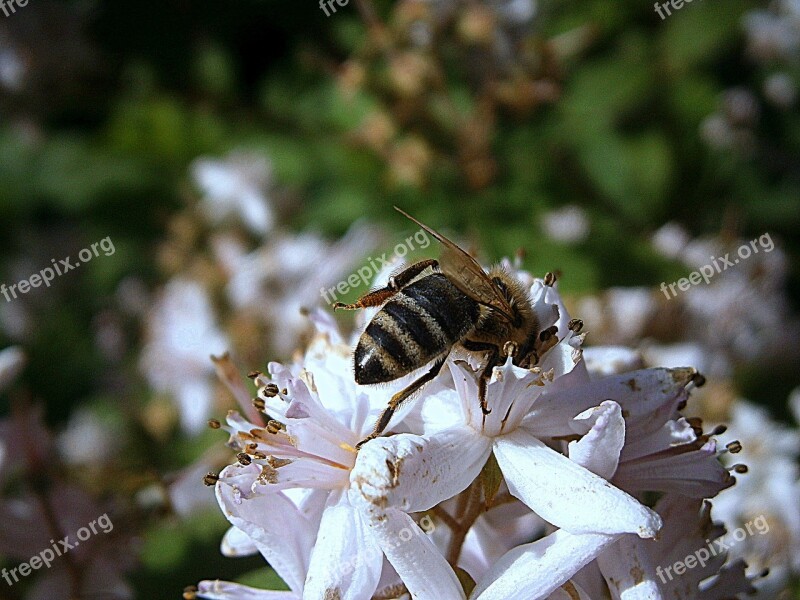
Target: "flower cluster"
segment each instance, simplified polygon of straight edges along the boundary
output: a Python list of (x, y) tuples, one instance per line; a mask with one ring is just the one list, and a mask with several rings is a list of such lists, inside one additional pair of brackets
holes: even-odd
[[(357, 599), (410, 597), (422, 600), (527, 600), (568, 595), (572, 598), (693, 598), (732, 597), (752, 589), (743, 561), (726, 564), (726, 552), (680, 577), (661, 578), (655, 573), (723, 534), (724, 528), (711, 522), (707, 500), (734, 483), (734, 478), (720, 460), (715, 438), (723, 428), (704, 433), (700, 420), (682, 417), (691, 390), (703, 380), (693, 368), (650, 368), (603, 376), (590, 373), (583, 359), (581, 322), (570, 318), (554, 283), (518, 273), (541, 325), (537, 365), (522, 369), (509, 360), (494, 369), (487, 385), (488, 415), (480, 409), (478, 357), (453, 351), (440, 375), (394, 415), (385, 436), (355, 447), (371, 430), (393, 389), (357, 386), (352, 378), (351, 357), (355, 339), (346, 344), (330, 317), (319, 311), (310, 316), (318, 331), (300, 360), (290, 365), (269, 363), (269, 375), (253, 374), (259, 393), (253, 403), (262, 414), (246, 418), (230, 411), (225, 427), (238, 461), (207, 480), (215, 486), (218, 503), (232, 526), (222, 541), (222, 552), (230, 557), (261, 553), (288, 585), (289, 591), (260, 590), (230, 582), (205, 580), (185, 596), (212, 599)], [(413, 374), (396, 382), (397, 389), (413, 380)], [(244, 385), (229, 382), (240, 397)]]

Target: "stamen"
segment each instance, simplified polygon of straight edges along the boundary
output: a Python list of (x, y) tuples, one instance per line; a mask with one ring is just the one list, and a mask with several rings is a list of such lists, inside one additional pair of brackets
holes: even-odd
[(742, 474), (747, 473), (749, 469), (746, 465), (742, 464), (737, 464), (735, 465), (734, 465), (729, 469), (738, 474)]
[(742, 449), (742, 444), (737, 440), (731, 442), (726, 445), (727, 450), (732, 453), (735, 454), (741, 451)]
[(281, 431), (287, 430), (285, 424), (275, 420), (270, 420), (267, 424), (267, 431), (272, 434), (276, 434)]
[(195, 586), (188, 586), (184, 588), (182, 596), (184, 600), (196, 600), (197, 596), (196, 595), (198, 588)]
[(219, 420), (215, 419), (209, 419), (208, 422), (208, 426), (212, 429), (216, 430), (221, 428), (221, 423)]
[(572, 331), (577, 334), (583, 329), (584, 323), (581, 319), (571, 319), (568, 324), (568, 329)]
[(247, 376), (248, 378), (254, 380), (263, 374), (259, 371), (255, 370), (256, 371), (251, 371)]
[(695, 373), (692, 377), (691, 381), (692, 381), (697, 388), (702, 387), (706, 382), (706, 377), (699, 373)]
[(244, 466), (248, 466), (252, 463), (252, 459), (251, 458), (248, 454), (244, 452), (241, 452), (237, 454), (237, 456), (238, 462)]
[(214, 473), (210, 472), (204, 476), (203, 481), (205, 485), (210, 487), (215, 485), (219, 480), (219, 475)]
[(252, 404), (256, 410), (263, 413), (266, 409), (266, 405), (264, 399), (260, 398), (254, 398), (251, 400)]
[(712, 431), (711, 435), (720, 435), (726, 432), (728, 428), (727, 427), (726, 425), (719, 425), (715, 427), (716, 428)]
[[(262, 388), (263, 394), (267, 397), (274, 397), (278, 395), (278, 386), (274, 383), (270, 383)], [(284, 390), (284, 394), (286, 393)]]
[(556, 276), (553, 272), (549, 272), (545, 274), (544, 281), (544, 285), (548, 287), (552, 287), (556, 282), (557, 280)]

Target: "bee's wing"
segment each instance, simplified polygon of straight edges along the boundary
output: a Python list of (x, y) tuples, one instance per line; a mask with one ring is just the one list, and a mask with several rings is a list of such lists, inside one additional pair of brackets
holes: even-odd
[(442, 252), (439, 262), (442, 272), (450, 277), (454, 284), (463, 292), (480, 303), (491, 307), (497, 310), (510, 321), (514, 320), (511, 316), (512, 310), (505, 298), (500, 292), (477, 261), (455, 243), (426, 225), (422, 223), (396, 206), (396, 210), (411, 220), (433, 236), (442, 244)]

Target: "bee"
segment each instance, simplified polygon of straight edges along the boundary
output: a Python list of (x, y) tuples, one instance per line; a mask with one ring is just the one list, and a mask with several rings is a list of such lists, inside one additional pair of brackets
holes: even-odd
[[(493, 369), (510, 356), (515, 365), (529, 367), (538, 363), (537, 349), (542, 341), (553, 336), (552, 328), (540, 333), (539, 321), (533, 310), (528, 293), (517, 279), (500, 266), (493, 267), (487, 272), (465, 251), (449, 239), (395, 207), (401, 213), (437, 239), (442, 247), (440, 258), (416, 262), (390, 277), (386, 287), (369, 292), (352, 304), (335, 303), (333, 308), (351, 310), (381, 306), (360, 337), (354, 353), (354, 373), (356, 384), (367, 385), (393, 381), (427, 365), (431, 365), (427, 371), (406, 387), (392, 396), (370, 435), (359, 443), (358, 447), (382, 434), (399, 406), (437, 376), (450, 353), (459, 347), (469, 353), (482, 353), (485, 357), (478, 382), (480, 406), (485, 416), (491, 412), (486, 403), (486, 386)], [(551, 285), (555, 278), (548, 273), (549, 280)]]

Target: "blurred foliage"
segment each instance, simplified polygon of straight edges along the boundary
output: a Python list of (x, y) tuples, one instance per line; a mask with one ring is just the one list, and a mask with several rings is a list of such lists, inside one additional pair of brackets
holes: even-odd
[[(188, 194), (187, 166), (198, 156), (245, 148), (267, 155), (292, 204), (282, 207), (295, 230), (312, 227), (336, 238), (362, 216), (406, 232), (410, 225), (391, 209), (396, 204), (437, 229), (464, 234), (489, 260), (527, 249), (524, 266), (536, 274), (558, 269), (566, 293), (584, 293), (618, 285), (656, 285), (685, 276), (685, 268), (656, 254), (647, 240), (665, 221), (680, 221), (693, 235), (725, 233), (751, 239), (769, 230), (790, 256), (790, 300), (800, 300), (800, 113), (763, 103), (749, 147), (714, 148), (701, 135), (705, 120), (720, 107), (725, 90), (738, 86), (758, 91), (771, 69), (747, 57), (742, 15), (765, 4), (752, 0), (695, 2), (662, 21), (647, 1), (541, 0), (529, 26), (502, 24), (488, 3), (465, 3), (458, 11), (451, 0), (394, 3), (353, 0), (328, 18), (315, 3), (243, 0), (224, 6), (217, 2), (103, 0), (66, 2), (38, 0), (0, 23), (0, 70), (16, 55), (27, 70), (22, 82), (0, 86), (0, 282), (12, 283), (108, 235), (115, 241), (115, 259), (94, 261), (20, 301), (30, 319), (23, 333), (0, 332), (0, 348), (22, 341), (30, 359), (21, 386), (43, 401), (50, 424), (63, 424), (78, 406), (112, 398), (119, 414), (131, 417), (132, 439), (120, 469), (177, 469), (202, 452), (206, 438), (192, 446), (178, 435), (156, 440), (133, 416), (149, 396), (135, 372), (141, 332), (132, 318), (124, 322), (131, 348), (114, 362), (93, 343), (93, 318), (116, 305), (115, 290), (131, 274), (155, 287), (160, 281), (155, 247)], [(218, 515), (179, 522), (150, 515), (143, 530), (141, 564), (133, 579), (143, 598), (176, 598), (182, 586), (211, 575), (263, 583), (271, 577), (259, 559), (234, 561), (218, 555), (223, 519)], [(590, 220), (590, 235), (572, 244), (544, 237), (541, 216), (564, 205), (582, 206)], [(741, 380), (747, 389), (760, 390), (764, 374), (745, 373)], [(797, 370), (788, 369), (780, 388), (798, 384)], [(0, 298), (6, 321), (18, 323), (19, 315)], [(0, 398), (0, 412), (6, 413), (11, 394)]]

